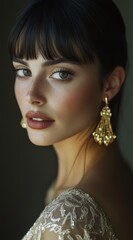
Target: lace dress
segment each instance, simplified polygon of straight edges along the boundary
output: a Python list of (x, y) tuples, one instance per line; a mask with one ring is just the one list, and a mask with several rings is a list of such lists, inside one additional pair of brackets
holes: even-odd
[(22, 240), (118, 240), (115, 235), (112, 227), (107, 217), (102, 209), (90, 195), (86, 193), (79, 189), (71, 188), (63, 192), (56, 198), (52, 202), (47, 205), (39, 217), (31, 228)]

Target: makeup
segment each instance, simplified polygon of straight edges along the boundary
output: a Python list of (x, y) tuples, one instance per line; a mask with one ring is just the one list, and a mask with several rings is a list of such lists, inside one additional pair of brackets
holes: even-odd
[(55, 121), (43, 113), (39, 112), (35, 112), (31, 111), (29, 112), (27, 112), (26, 116), (27, 120), (27, 124), (30, 128), (35, 129), (44, 129), (50, 127), (54, 122)]

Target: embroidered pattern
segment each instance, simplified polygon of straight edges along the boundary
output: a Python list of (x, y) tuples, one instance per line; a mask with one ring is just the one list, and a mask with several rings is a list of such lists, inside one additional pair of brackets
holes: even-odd
[(45, 237), (43, 239), (42, 234), (44, 237), (46, 232), (52, 233), (53, 239), (62, 240), (108, 240), (118, 240), (115, 235), (112, 227), (103, 210), (88, 193), (85, 193), (78, 189), (68, 189), (62, 193), (55, 199), (51, 203), (47, 205), (43, 211), (40, 216), (22, 240), (45, 240)]

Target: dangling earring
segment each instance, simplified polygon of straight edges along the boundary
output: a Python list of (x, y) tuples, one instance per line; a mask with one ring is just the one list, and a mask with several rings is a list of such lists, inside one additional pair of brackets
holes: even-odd
[(27, 128), (26, 123), (25, 124), (23, 117), (20, 122), (21, 127), (23, 128)]
[(105, 97), (105, 105), (100, 113), (101, 119), (95, 131), (93, 132), (94, 140), (100, 144), (105, 144), (103, 145), (107, 146), (113, 142), (116, 137), (116, 135), (114, 135), (111, 124), (110, 120), (112, 113), (111, 115), (111, 111), (108, 105), (108, 99), (109, 98)]

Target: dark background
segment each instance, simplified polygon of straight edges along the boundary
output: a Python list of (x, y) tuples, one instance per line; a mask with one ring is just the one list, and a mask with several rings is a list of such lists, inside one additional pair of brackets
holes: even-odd
[(5, 0), (0, 5), (0, 66), (1, 72), (0, 83), (0, 157), (0, 207), (0, 217), (1, 221), (0, 228), (1, 233), (0, 238), (2, 240), (19, 240), (27, 232), (29, 228), (34, 222), (44, 207), (44, 200), (46, 191), (52, 181), (56, 175), (56, 170), (57, 166), (56, 157), (52, 147), (38, 147), (33, 145), (29, 140), (26, 133), (26, 130), (21, 128), (20, 125), (21, 115), (16, 102), (14, 94), (14, 78), (10, 67), (7, 46), (7, 40), (9, 32), (20, 10), (26, 1), (22, 0), (10, 1)]
[[(10, 1), (5, 0), (0, 3), (0, 74), (0, 136), (0, 212), (1, 225), (0, 229), (1, 232), (0, 237), (1, 240), (20, 240), (37, 218), (44, 207), (44, 200), (46, 191), (56, 175), (57, 165), (56, 155), (51, 147), (38, 147), (30, 143), (25, 130), (20, 127), (21, 114), (20, 113), (14, 95), (14, 79), (10, 69), (7, 45), (7, 40), (9, 32), (18, 14), (27, 1), (25, 0), (16, 0)], [(133, 87), (133, 67), (130, 67), (130, 71), (129, 71), (123, 104), (120, 122), (119, 133), (118, 137), (122, 151), (133, 169), (133, 145), (132, 141), (133, 135), (133, 101), (132, 97)], [(133, 66), (133, 30), (132, 32), (133, 24), (133, 15), (132, 17), (133, 3), (129, 0), (115, 0), (122, 12), (127, 26), (127, 31), (129, 50), (130, 65)]]

